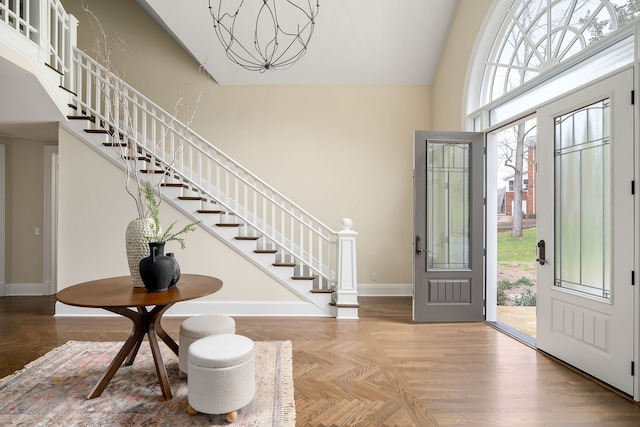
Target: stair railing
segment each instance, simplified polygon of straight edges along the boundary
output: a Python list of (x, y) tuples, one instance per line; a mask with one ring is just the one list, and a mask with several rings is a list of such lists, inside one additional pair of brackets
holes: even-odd
[(80, 50), (75, 49), (73, 58), (76, 85), (73, 89), (75, 107), (80, 114), (95, 117), (96, 123), (108, 130), (114, 136), (122, 135), (131, 139), (146, 154), (150, 155), (159, 168), (170, 170), (204, 198), (219, 204), (222, 208), (253, 228), (261, 235), (298, 261), (308, 266), (314, 274), (322, 277), (319, 287), (328, 289), (334, 286), (335, 276), (337, 233), (226, 155), (163, 109), (117, 77), (106, 68)]
[[(38, 48), (36, 61), (56, 70), (61, 75), (60, 86), (73, 92), (74, 105), (79, 114), (87, 114), (95, 120), (98, 127), (102, 127), (118, 140), (120, 135), (131, 135), (136, 147), (151, 157), (153, 163), (165, 170), (170, 170), (205, 199), (218, 204), (228, 212), (260, 233), (268, 245), (285, 252), (307, 267), (319, 278), (313, 288), (334, 290), (332, 301), (338, 308), (338, 318), (357, 318), (357, 283), (355, 245), (356, 233), (351, 230), (351, 221), (345, 218), (341, 221), (342, 229), (337, 233), (223, 153), (168, 113), (76, 48), (77, 19), (65, 11), (60, 0), (24, 1), (0, 0), (0, 25), (29, 40)], [(114, 93), (123, 96), (124, 103), (113, 105)], [(104, 114), (115, 108), (116, 114)]]
[[(14, 1), (0, 1), (0, 20), (16, 31), (32, 41), (39, 44), (39, 21), (32, 19), (32, 15), (31, 11), (30, 2)], [(35, 13), (39, 13), (39, 8)]]
[(15, 34), (20, 35), (32, 42), (37, 51), (37, 63), (44, 64), (58, 72), (61, 77), (61, 86), (68, 87), (73, 80), (71, 65), (72, 60), (71, 55), (76, 42), (77, 21), (75, 17), (66, 13), (60, 0), (24, 1), (0, 0), (0, 23), (4, 23)]
[[(40, 19), (42, 23), (41, 28), (48, 28), (48, 34), (41, 33), (41, 46), (46, 46), (47, 52), (49, 56), (49, 65), (65, 77), (63, 85), (71, 83), (71, 76), (72, 46), (75, 46), (77, 20), (71, 16), (67, 14), (59, 0), (46, 0), (46, 13), (42, 13), (42, 8)], [(46, 26), (45, 21), (51, 25)]]

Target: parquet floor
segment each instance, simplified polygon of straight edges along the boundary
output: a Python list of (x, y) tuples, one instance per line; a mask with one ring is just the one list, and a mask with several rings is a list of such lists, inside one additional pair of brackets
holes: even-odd
[[(341, 321), (325, 318), (300, 318), (236, 317), (237, 331), (255, 340), (292, 340), (294, 356), (294, 374), (297, 426), (601, 426), (640, 427), (640, 405), (567, 368), (529, 347), (482, 323), (436, 324), (412, 324), (411, 319), (411, 300), (403, 297), (385, 298), (361, 298), (360, 321)], [(125, 340), (130, 330), (129, 320), (117, 318), (53, 318), (53, 297), (0, 297), (0, 376), (6, 376), (53, 348), (70, 340)], [(168, 332), (177, 339), (181, 318), (166, 318), (163, 323)]]

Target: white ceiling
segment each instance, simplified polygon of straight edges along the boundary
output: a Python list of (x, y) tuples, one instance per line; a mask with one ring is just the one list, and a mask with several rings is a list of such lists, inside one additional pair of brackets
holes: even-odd
[[(314, 32), (306, 55), (289, 69), (263, 72), (248, 71), (233, 63), (227, 58), (214, 32), (208, 6), (208, 0), (194, 0), (178, 3), (173, 0), (136, 0), (163, 26), (199, 61), (219, 84), (228, 85), (273, 84), (431, 84), (439, 61), (459, 0), (321, 0)], [(286, 20), (285, 16), (279, 16), (280, 21)]]

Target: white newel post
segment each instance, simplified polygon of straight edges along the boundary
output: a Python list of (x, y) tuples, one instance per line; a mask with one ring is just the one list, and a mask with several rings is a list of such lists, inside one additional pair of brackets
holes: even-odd
[(37, 40), (32, 40), (37, 43), (39, 47), (39, 56), (38, 61), (42, 64), (49, 63), (49, 51), (50, 25), (50, 8), (49, 1), (40, 1), (37, 7), (31, 8), (29, 2), (28, 3), (31, 24), (37, 29)]
[(69, 15), (69, 26), (66, 41), (64, 60), (66, 65), (67, 71), (63, 78), (64, 82), (64, 86), (68, 89), (72, 90), (76, 89), (76, 68), (74, 62), (74, 50), (77, 46), (77, 31), (79, 23), (78, 19), (73, 15)]
[(336, 286), (333, 295), (333, 302), (337, 308), (337, 319), (358, 319), (358, 310), (359, 306), (358, 301), (357, 280), (356, 239), (357, 233), (352, 230), (353, 222), (350, 218), (343, 218), (341, 221), (341, 231), (337, 233), (338, 237), (337, 247)]

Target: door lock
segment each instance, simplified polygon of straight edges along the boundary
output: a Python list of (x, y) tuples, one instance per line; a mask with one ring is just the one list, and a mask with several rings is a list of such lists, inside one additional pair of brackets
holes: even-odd
[(421, 239), (420, 235), (417, 235), (415, 238), (415, 251), (416, 255), (420, 255), (423, 251), (420, 246), (420, 243)]

